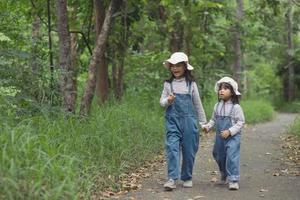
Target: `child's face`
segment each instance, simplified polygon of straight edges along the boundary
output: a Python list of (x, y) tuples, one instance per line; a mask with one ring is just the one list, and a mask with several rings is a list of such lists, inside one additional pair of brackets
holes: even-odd
[(231, 90), (229, 86), (225, 84), (221, 84), (218, 92), (219, 98), (225, 101), (229, 100), (230, 99), (232, 95)]
[(180, 78), (184, 76), (185, 71), (185, 67), (184, 63), (179, 63), (175, 64), (171, 64), (170, 66), (170, 70), (172, 74), (173, 74), (175, 78)]

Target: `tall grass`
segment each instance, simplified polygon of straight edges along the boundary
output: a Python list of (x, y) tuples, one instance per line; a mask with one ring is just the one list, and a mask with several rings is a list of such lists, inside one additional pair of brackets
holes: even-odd
[(270, 102), (269, 102), (265, 100), (244, 100), (246, 101), (241, 101), (241, 105), (243, 109), (245, 117), (246, 123), (250, 124), (255, 123), (267, 121), (273, 119), (275, 115), (274, 109)]
[(162, 150), (164, 133), (163, 124), (163, 116), (160, 109), (147, 107), (138, 102), (126, 102), (120, 105), (106, 105), (94, 111), (89, 119), (82, 121), (76, 118), (70, 118), (66, 119), (62, 114), (53, 119), (46, 116), (32, 118), (25, 120), (13, 127), (1, 123), (0, 145), (1, 143), (0, 156), (0, 199), (75, 199), (79, 197), (89, 197), (92, 190), (101, 189), (106, 186), (119, 187), (116, 180), (121, 173), (132, 169)]
[(293, 134), (298, 136), (300, 139), (300, 116), (298, 116), (295, 120), (292, 126), (290, 127), (289, 132)]

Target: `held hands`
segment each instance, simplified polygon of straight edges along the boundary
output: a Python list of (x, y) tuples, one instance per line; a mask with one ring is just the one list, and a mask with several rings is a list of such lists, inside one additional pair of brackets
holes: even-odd
[(173, 103), (175, 99), (175, 96), (172, 92), (168, 97), (167, 99), (169, 104), (172, 104)]
[(221, 131), (221, 136), (223, 139), (227, 139), (231, 134), (229, 130), (223, 130), (225, 131)]
[(207, 126), (203, 126), (202, 129), (205, 133), (208, 133), (210, 131), (208, 127)]

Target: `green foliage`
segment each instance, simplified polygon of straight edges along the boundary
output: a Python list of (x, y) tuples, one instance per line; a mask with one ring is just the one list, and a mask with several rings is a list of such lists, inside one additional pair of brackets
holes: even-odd
[(246, 92), (247, 96), (251, 98), (263, 98), (271, 100), (273, 102), (282, 96), (282, 84), (279, 78), (275, 73), (271, 66), (266, 63), (262, 62), (258, 62), (260, 63), (255, 64), (253, 68), (253, 70), (246, 72), (245, 76), (247, 77), (247, 83), (249, 86), (249, 90), (247, 87)]
[(290, 133), (291, 133), (298, 136), (300, 139), (300, 117), (298, 116), (295, 120), (292, 126), (290, 127), (289, 132)]
[(300, 101), (295, 101), (291, 102), (289, 102), (283, 103), (281, 106), (280, 104), (279, 110), (282, 112), (296, 113), (300, 113)]
[(250, 124), (255, 123), (266, 121), (273, 119), (274, 115), (275, 115), (274, 110), (274, 109), (270, 103), (269, 101), (263, 100), (245, 100), (241, 102), (241, 105), (243, 109), (246, 121), (246, 123)]
[[(152, 157), (162, 150), (164, 132), (162, 111), (157, 102), (156, 107), (146, 107), (142, 100), (135, 98), (130, 98), (120, 105), (113, 104), (104, 106), (95, 110), (87, 121), (82, 121), (74, 117), (66, 119), (63, 115), (58, 114), (54, 119), (48, 115), (29, 118), (16, 125), (9, 125), (1, 120), (0, 151), (0, 170), (1, 174), (0, 191), (0, 199), (77, 199), (78, 195), (88, 199), (91, 191), (102, 189), (107, 186), (112, 186), (116, 189), (120, 187), (117, 183), (118, 176), (133, 169)], [(147, 118), (144, 117), (147, 112)]]

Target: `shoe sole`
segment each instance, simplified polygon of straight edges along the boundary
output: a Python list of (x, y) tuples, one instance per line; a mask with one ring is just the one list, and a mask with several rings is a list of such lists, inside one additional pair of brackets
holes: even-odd
[(176, 189), (176, 187), (164, 187), (165, 191), (173, 191), (171, 190)]

